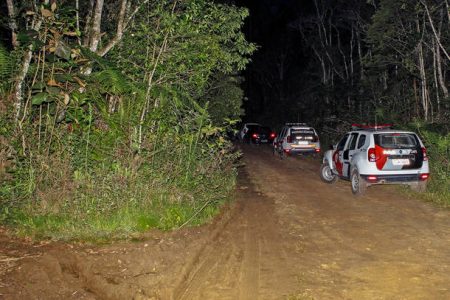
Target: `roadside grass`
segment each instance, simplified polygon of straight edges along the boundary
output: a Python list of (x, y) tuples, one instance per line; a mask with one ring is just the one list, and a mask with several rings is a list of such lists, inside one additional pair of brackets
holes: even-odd
[[(22, 214), (16, 218), (16, 231), (18, 235), (31, 237), (35, 239), (72, 240), (95, 242), (103, 242), (115, 240), (127, 239), (131, 237), (136, 238), (141, 234), (153, 228), (166, 230), (175, 229), (187, 220), (197, 212), (194, 207), (182, 204), (178, 205), (172, 205), (166, 204), (164, 205), (141, 207), (126, 207), (106, 215), (92, 214), (75, 216), (67, 214), (44, 215)], [(196, 225), (205, 223), (212, 217), (218, 213), (220, 206), (224, 201), (222, 200), (209, 207), (197, 215), (190, 225)]]
[(426, 127), (420, 124), (415, 124), (418, 132), (421, 136), (426, 146), (430, 165), (430, 178), (428, 183), (427, 192), (423, 194), (423, 198), (436, 204), (442, 207), (450, 207), (450, 132), (448, 132), (448, 124), (446, 129), (435, 126), (431, 126), (431, 124)]
[[(164, 230), (176, 229), (187, 222), (191, 226), (203, 224), (219, 213), (221, 206), (228, 201), (235, 183), (233, 174), (222, 174), (220, 194), (212, 189), (196, 190), (181, 189), (173, 186), (157, 186), (153, 184), (134, 186), (133, 189), (101, 191), (96, 195), (83, 193), (66, 199), (61, 199), (56, 210), (56, 205), (51, 208), (42, 208), (41, 204), (30, 202), (20, 208), (10, 211), (8, 223), (14, 227), (18, 235), (31, 237), (37, 239), (70, 240), (101, 242), (137, 237), (142, 233), (153, 228)], [(208, 182), (213, 187), (219, 187), (213, 182)], [(134, 193), (135, 189), (139, 189), (139, 193)]]

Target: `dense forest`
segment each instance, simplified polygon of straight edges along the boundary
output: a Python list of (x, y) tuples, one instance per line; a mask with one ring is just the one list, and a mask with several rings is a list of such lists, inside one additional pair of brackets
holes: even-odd
[(450, 13), (448, 0), (395, 0), (362, 1), (356, 0), (264, 1), (262, 6), (259, 1), (243, 0), (242, 4), (247, 3), (251, 13), (246, 26), (247, 36), (259, 45), (245, 73), (244, 87), (248, 100), (244, 102), (246, 121), (258, 121), (279, 129), (285, 122), (308, 122), (320, 130), (323, 147), (335, 141), (355, 123), (377, 124), (388, 123), (400, 128), (416, 131), (422, 136), (431, 155), (432, 177), (429, 188), (429, 198), (440, 203), (450, 203), (450, 108), (449, 87), (450, 65)]
[(236, 179), (236, 162), (240, 154), (234, 151), (229, 137), (242, 118), (255, 120), (275, 126), (286, 121), (304, 120), (313, 123), (324, 136), (332, 136), (353, 122), (392, 122), (417, 131), (424, 137), (431, 159), (433, 170), (429, 196), (444, 203), (450, 194), (450, 100), (448, 88), (450, 56), (449, 5), (447, 0), (304, 1), (276, 10), (277, 24), (273, 24), (261, 10), (274, 11), (273, 7), (249, 3), (251, 17), (245, 1), (169, 0), (60, 0), (7, 0), (1, 3), (0, 90), (0, 223), (13, 225), (22, 233), (55, 238), (100, 238), (122, 237), (154, 227), (165, 229), (200, 223), (214, 215), (230, 196)]
[[(291, 1), (284, 5), (279, 5), (273, 14), (273, 7), (260, 5), (253, 3), (254, 9), (259, 11), (249, 25), (250, 36), (265, 47), (256, 53), (247, 74), (252, 80), (248, 82), (249, 98), (258, 100), (250, 102), (248, 114), (269, 112), (264, 117), (269, 124), (284, 121), (278, 117), (298, 119), (298, 112), (309, 121), (323, 122), (323, 118), (357, 119), (374, 122), (376, 117), (382, 120), (396, 120), (401, 123), (416, 120), (431, 123), (445, 123), (450, 113), (450, 107), (448, 86), (450, 32), (449, 27), (449, 7), (447, 1), (404, 0), (400, 1), (338, 1), (313, 0), (309, 1)], [(264, 29), (260, 28), (269, 14), (275, 20)]]

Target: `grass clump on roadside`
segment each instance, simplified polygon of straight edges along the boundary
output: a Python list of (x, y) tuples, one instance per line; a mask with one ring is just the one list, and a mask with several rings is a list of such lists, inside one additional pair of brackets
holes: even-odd
[(441, 206), (450, 207), (450, 133), (448, 125), (442, 126), (434, 124), (425, 125), (417, 123), (414, 125), (423, 139), (426, 146), (430, 164), (430, 179), (427, 188), (427, 192), (423, 195), (426, 199)]

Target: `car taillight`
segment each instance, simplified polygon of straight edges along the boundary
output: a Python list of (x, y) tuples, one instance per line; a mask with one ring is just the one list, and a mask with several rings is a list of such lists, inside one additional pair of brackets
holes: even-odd
[(422, 173), (424, 174), (420, 174), (419, 179), (423, 181), (428, 179), (429, 177), (429, 173)]
[(287, 137), (287, 143), (291, 143), (292, 141), (292, 139), (290, 135), (288, 136)]
[(315, 151), (317, 153), (319, 153), (320, 152), (320, 148), (316, 148)]
[(258, 134), (255, 133), (251, 136), (256, 139), (257, 137), (258, 139)]
[(368, 151), (368, 158), (369, 162), (376, 162), (377, 158), (376, 152), (375, 148), (369, 148)]
[(271, 133), (270, 136), (271, 138), (275, 138), (276, 134), (275, 133)]
[(377, 181), (377, 176), (371, 175), (370, 174), (367, 178), (368, 181)]
[(425, 161), (427, 161), (428, 160), (427, 151), (425, 147), (422, 147), (423, 159)]

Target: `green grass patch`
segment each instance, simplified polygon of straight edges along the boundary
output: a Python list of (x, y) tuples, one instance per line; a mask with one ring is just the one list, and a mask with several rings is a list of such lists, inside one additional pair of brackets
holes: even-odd
[(15, 213), (11, 218), (18, 234), (22, 236), (30, 236), (36, 239), (75, 240), (98, 242), (121, 239), (126, 239), (132, 236), (134, 237), (153, 228), (165, 230), (175, 229), (187, 222), (192, 226), (200, 225), (208, 221), (218, 213), (226, 198), (219, 201), (209, 201), (207, 206), (202, 209), (197, 205), (182, 203), (173, 203), (163, 200), (153, 201), (144, 206), (128, 205), (112, 210), (106, 214), (90, 210), (89, 212), (81, 213), (69, 210), (55, 214), (44, 213), (36, 215), (30, 207)]

